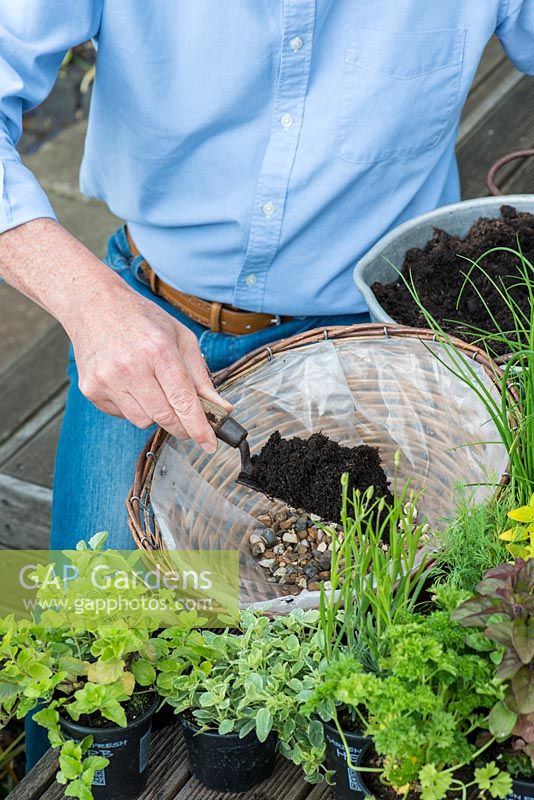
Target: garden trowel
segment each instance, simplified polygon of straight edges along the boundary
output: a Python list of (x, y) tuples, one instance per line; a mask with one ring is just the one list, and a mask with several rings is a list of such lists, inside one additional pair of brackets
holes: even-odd
[(228, 445), (239, 450), (241, 457), (241, 471), (235, 481), (263, 494), (262, 488), (252, 480), (253, 470), (249, 445), (247, 440), (248, 432), (228, 411), (214, 403), (203, 398), (199, 398), (209, 423), (218, 439)]

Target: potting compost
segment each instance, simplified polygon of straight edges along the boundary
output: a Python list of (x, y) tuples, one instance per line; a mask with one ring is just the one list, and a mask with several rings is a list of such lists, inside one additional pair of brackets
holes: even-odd
[[(402, 275), (413, 282), (422, 304), (447, 332), (467, 340), (474, 340), (478, 335), (467, 326), (473, 326), (484, 331), (495, 332), (498, 326), (503, 331), (515, 330), (511, 312), (497, 290), (502, 285), (506, 287), (520, 308), (528, 315), (530, 299), (525, 286), (518, 286), (518, 258), (511, 253), (501, 251), (493, 252), (479, 262), (482, 269), (474, 268), (471, 273), (472, 283), (464, 279), (475, 261), (492, 248), (505, 247), (517, 250), (519, 244), (524, 256), (534, 264), (534, 215), (527, 212), (519, 212), (511, 206), (503, 205), (500, 210), (501, 218), (479, 218), (463, 239), (437, 228), (424, 248), (413, 248), (407, 251), (402, 266)], [(407, 326), (428, 327), (424, 318), (401, 277), (391, 284), (374, 283), (371, 287), (378, 301), (394, 320)], [(497, 344), (495, 352), (501, 352)]]
[[(318, 603), (318, 582), (329, 580), (327, 563), (332, 539), (319, 527), (317, 516), (331, 523), (333, 515), (341, 500), (340, 473), (347, 468), (356, 486), (367, 475), (367, 485), (374, 483), (384, 492), (408, 481), (415, 490), (424, 490), (416, 509), (433, 524), (455, 508), (454, 488), (460, 476), (473, 485), (486, 484), (488, 472), (500, 475), (507, 465), (503, 446), (482, 443), (496, 441), (498, 436), (479, 400), (431, 354), (441, 345), (385, 335), (379, 330), (375, 336), (356, 340), (325, 340), (281, 353), (223, 385), (221, 394), (233, 405), (235, 418), (247, 429), (252, 457), (265, 466), (259, 454), (275, 430), (292, 461), (285, 471), (299, 474), (301, 496), (292, 496), (291, 502), (280, 502), (235, 482), (240, 469), (239, 452), (223, 444), (211, 457), (192, 443), (167, 437), (150, 463), (153, 469), (149, 503), (142, 497), (146, 516), (155, 518), (163, 545), (170, 550), (239, 550), (241, 603), (269, 603), (270, 610), (283, 612), (294, 606), (313, 607)], [(329, 440), (340, 445), (343, 456), (335, 470), (328, 464)], [(331, 487), (330, 505), (314, 513), (308, 506), (324, 495), (325, 485)], [(492, 488), (482, 485), (476, 491), (482, 499)], [(279, 496), (284, 487), (270, 485), (274, 495)], [(485, 376), (483, 366), (473, 361), (473, 368)], [(401, 453), (399, 467), (394, 467), (397, 451)], [(350, 463), (356, 453), (362, 461)], [(290, 444), (297, 436), (301, 444)], [(268, 479), (275, 481), (276, 471)]]
[(317, 514), (322, 520), (340, 522), (340, 494), (341, 476), (347, 472), (349, 477), (349, 497), (354, 489), (364, 491), (372, 485), (375, 489), (375, 496), (392, 500), (387, 477), (381, 465), (378, 449), (365, 445), (353, 447), (342, 446), (322, 433), (315, 433), (305, 440), (299, 437), (283, 438), (279, 431), (275, 431), (258, 454), (252, 457), (253, 471), (252, 479), (266, 494), (284, 501), (293, 507)]

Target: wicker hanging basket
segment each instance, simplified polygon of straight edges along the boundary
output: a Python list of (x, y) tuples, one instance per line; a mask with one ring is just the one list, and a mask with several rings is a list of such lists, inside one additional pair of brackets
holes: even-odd
[[(390, 425), (396, 426), (396, 409), (407, 403), (418, 407), (417, 427), (403, 432), (415, 460), (422, 459), (429, 465), (425, 478), (424, 495), (427, 508), (443, 508), (444, 498), (450, 497), (454, 485), (461, 481), (478, 482), (473, 472), (465, 444), (463, 422), (449, 414), (443, 386), (443, 370), (440, 378), (437, 360), (425, 351), (424, 398), (409, 373), (402, 377), (401, 391), (399, 391), (399, 375), (390, 377), (387, 369), (382, 371), (379, 386), (361, 379), (360, 369), (346, 375), (347, 384), (368, 419), (378, 419), (387, 412)], [(391, 346), (428, 348), (435, 338), (432, 332), (395, 325), (368, 324), (313, 330), (256, 350), (217, 374), (214, 381), (220, 391), (232, 393), (243, 383), (257, 378), (260, 386), (262, 372), (280, 365), (281, 370), (290, 353), (294, 357), (306, 347), (305, 358), (315, 353), (321, 342), (329, 342), (340, 356), (362, 348)], [(158, 460), (171, 437), (159, 428), (148, 441), (137, 462), (133, 485), (127, 499), (129, 526), (137, 548), (163, 550), (168, 547), (153, 509), (152, 495)], [(238, 454), (222, 445), (211, 459), (199, 448), (191, 447), (187, 455), (188, 467), (203, 474), (220, 496), (230, 496), (244, 489), (235, 484), (239, 463)], [(252, 392), (246, 403), (246, 410), (257, 422), (250, 437), (256, 443), (265, 441), (271, 431), (277, 429), (284, 435), (294, 435), (293, 420), (268, 404), (261, 392)], [(456, 339), (450, 339), (456, 348), (481, 366), (488, 378), (488, 384), (500, 381), (500, 370), (481, 349)], [(199, 526), (200, 533), (191, 539), (190, 549), (216, 549), (221, 547), (221, 539)], [(365, 440), (365, 444), (378, 444), (384, 465), (392, 464), (396, 447), (393, 441)], [(253, 493), (248, 499), (247, 513), (258, 516), (267, 501), (263, 495)], [(467, 415), (471, 418), (477, 402), (472, 393), (456, 378), (457, 390), (469, 396)], [(499, 453), (501, 483), (507, 482), (506, 461)], [(240, 552), (247, 551), (248, 529), (239, 540)], [(487, 414), (479, 403), (478, 424), (486, 422)], [(421, 431), (426, 431), (425, 451), (419, 452)], [(261, 568), (248, 577), (261, 583)], [(451, 375), (447, 391), (454, 393), (454, 379)], [(326, 432), (336, 439), (336, 430), (326, 428)], [(188, 549), (182, 540), (178, 549)], [(260, 596), (265, 587), (257, 585)], [(180, 474), (175, 474), (175, 482), (180, 482)], [(208, 500), (203, 511), (209, 513)], [(459, 447), (455, 453), (449, 452), (452, 447)], [(462, 474), (462, 470), (471, 470), (471, 474)], [(406, 427), (406, 417), (400, 423)], [(477, 479), (482, 480), (482, 468)]]

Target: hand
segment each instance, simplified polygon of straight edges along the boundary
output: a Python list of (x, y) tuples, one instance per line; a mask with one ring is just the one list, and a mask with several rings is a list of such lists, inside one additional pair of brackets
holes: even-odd
[(69, 326), (78, 369), (80, 390), (97, 408), (111, 415), (127, 419), (136, 426), (144, 429), (156, 423), (177, 438), (191, 438), (211, 454), (217, 449), (217, 441), (199, 402), (199, 395), (231, 411), (231, 406), (218, 395), (214, 388), (194, 334), (151, 301), (145, 299), (121, 283), (102, 294), (97, 307), (89, 303)]

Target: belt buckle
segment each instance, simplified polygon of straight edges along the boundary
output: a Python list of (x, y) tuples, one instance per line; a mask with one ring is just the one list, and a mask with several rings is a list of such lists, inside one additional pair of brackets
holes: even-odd
[(277, 326), (281, 325), (281, 316), (279, 315), (274, 315), (271, 319), (271, 326)]

